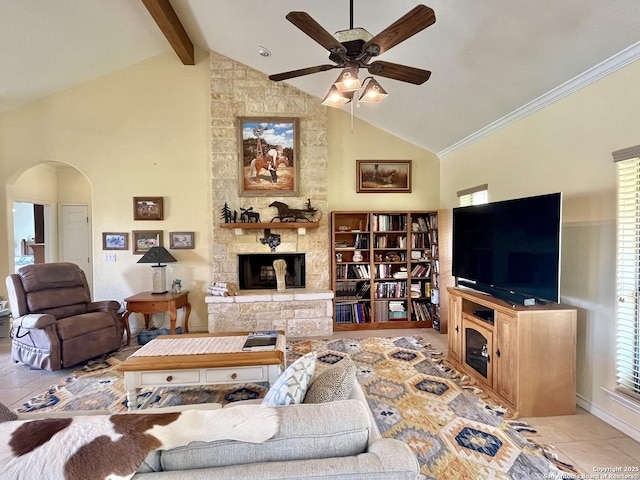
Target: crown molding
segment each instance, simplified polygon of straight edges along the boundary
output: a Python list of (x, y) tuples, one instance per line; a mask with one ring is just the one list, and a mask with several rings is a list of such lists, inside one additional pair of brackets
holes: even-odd
[(441, 159), (460, 149), (470, 145), (487, 136), (492, 134), (501, 129), (524, 118), (541, 109), (614, 72), (640, 59), (640, 42), (637, 42), (579, 75), (575, 77), (499, 119), (441, 151), (437, 154)]

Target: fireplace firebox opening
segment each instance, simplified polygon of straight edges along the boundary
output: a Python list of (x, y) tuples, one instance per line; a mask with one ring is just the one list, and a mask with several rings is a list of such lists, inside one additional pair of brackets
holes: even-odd
[(272, 262), (277, 259), (285, 260), (286, 264), (286, 269), (285, 280), (286, 288), (305, 288), (306, 277), (305, 258), (305, 253), (256, 253), (252, 254), (238, 254), (239, 287), (243, 290), (260, 289), (277, 289), (276, 277)]

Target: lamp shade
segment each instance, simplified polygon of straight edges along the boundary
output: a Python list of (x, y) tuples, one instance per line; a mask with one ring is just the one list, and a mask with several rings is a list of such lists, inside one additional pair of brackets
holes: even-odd
[(160, 263), (167, 263), (178, 262), (164, 247), (151, 247), (138, 261), (137, 263), (157, 263), (159, 267)]
[(178, 262), (164, 247), (151, 247), (138, 261), (137, 263), (147, 263), (154, 264), (152, 269), (153, 273), (152, 276), (153, 294), (162, 294), (167, 293), (166, 284), (166, 265), (162, 265), (162, 263)]
[(350, 92), (359, 90), (361, 86), (361, 83), (358, 77), (358, 68), (345, 68), (342, 72), (334, 84), (340, 92)]
[(364, 102), (375, 103), (379, 102), (387, 96), (387, 93), (375, 79), (371, 78), (368, 83), (363, 92), (358, 102)]
[(353, 92), (340, 92), (333, 84), (331, 88), (321, 103), (326, 106), (337, 108), (341, 107), (352, 100)]

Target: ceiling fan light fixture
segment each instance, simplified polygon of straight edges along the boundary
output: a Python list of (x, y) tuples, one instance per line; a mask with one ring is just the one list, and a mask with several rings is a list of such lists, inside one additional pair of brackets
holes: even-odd
[(338, 90), (336, 86), (332, 85), (329, 91), (321, 103), (326, 106), (328, 106), (336, 108), (340, 108), (351, 100), (351, 95), (346, 95)]
[(356, 91), (360, 89), (362, 85), (358, 77), (358, 68), (345, 68), (341, 73), (338, 78), (334, 84), (337, 89), (341, 92), (349, 92)]
[(369, 82), (364, 89), (359, 99), (359, 102), (372, 103), (377, 103), (384, 99), (388, 94), (382, 87), (374, 78), (370, 78)]

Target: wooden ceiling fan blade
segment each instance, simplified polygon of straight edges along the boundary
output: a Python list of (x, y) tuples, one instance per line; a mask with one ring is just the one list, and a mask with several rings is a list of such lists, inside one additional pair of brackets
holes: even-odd
[(339, 42), (307, 13), (305, 12), (293, 11), (286, 14), (286, 19), (292, 23), (311, 38), (330, 52), (337, 51), (341, 51), (346, 53), (346, 48)]
[(273, 81), (280, 81), (302, 76), (316, 73), (332, 69), (337, 67), (336, 65), (327, 64), (301, 69), (269, 75), (269, 79)]
[(365, 43), (362, 50), (369, 52), (373, 56), (379, 55), (412, 36), (436, 22), (434, 10), (424, 5), (418, 5), (402, 17)]
[(374, 61), (366, 67), (371, 74), (414, 84), (419, 85), (425, 82), (429, 79), (431, 72), (429, 71), (413, 67), (382, 61)]

